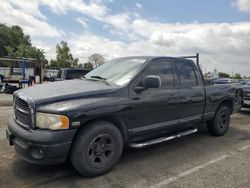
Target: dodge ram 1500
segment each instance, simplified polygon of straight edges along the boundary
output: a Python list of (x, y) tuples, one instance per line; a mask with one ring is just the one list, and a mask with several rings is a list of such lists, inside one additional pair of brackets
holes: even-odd
[(69, 158), (74, 166), (81, 174), (91, 177), (103, 174), (111, 170), (119, 160), (125, 145), (138, 148), (147, 146), (196, 132), (197, 126), (206, 121), (208, 131), (211, 135), (222, 136), (227, 132), (230, 122), (230, 114), (239, 109), (238, 96), (238, 88), (228, 85), (205, 85), (201, 69), (191, 60), (186, 58), (137, 56), (120, 58), (109, 61), (85, 75), (84, 79), (48, 83), (20, 90), (14, 93), (14, 115), (8, 123), (8, 128), (6, 132), (9, 142), (24, 159), (32, 163), (46, 165), (60, 163)]

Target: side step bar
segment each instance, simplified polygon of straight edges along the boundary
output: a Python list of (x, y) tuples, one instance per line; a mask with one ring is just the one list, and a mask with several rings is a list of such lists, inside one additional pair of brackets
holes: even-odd
[(198, 129), (196, 128), (192, 128), (194, 129), (190, 129), (186, 131), (178, 133), (174, 135), (167, 137), (163, 137), (152, 140), (147, 141), (140, 143), (130, 143), (129, 146), (133, 148), (140, 148), (148, 146), (159, 143), (171, 140), (177, 138), (191, 134), (192, 134), (198, 131)]

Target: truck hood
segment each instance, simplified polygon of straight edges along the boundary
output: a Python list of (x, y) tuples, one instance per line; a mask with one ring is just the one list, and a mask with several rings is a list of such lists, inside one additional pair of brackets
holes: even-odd
[(120, 88), (119, 87), (115, 85), (108, 85), (102, 81), (86, 80), (82, 80), (78, 79), (80, 80), (71, 80), (56, 82), (47, 83), (30, 87), (16, 91), (14, 94), (15, 95), (21, 96), (28, 97), (32, 99), (36, 105), (38, 104), (52, 102), (57, 102), (65, 100), (67, 100), (89, 96), (89, 95), (102, 94), (110, 93), (115, 91)]

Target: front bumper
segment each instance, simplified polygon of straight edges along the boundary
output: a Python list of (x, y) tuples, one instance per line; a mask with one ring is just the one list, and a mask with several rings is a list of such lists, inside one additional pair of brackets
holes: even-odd
[(48, 165), (62, 163), (66, 160), (70, 149), (73, 138), (76, 132), (76, 129), (58, 131), (42, 130), (27, 130), (21, 127), (17, 124), (13, 118), (11, 118), (8, 123), (8, 128), (6, 131), (6, 136), (9, 141), (10, 145), (14, 145), (16, 152), (22, 156), (25, 160), (31, 163), (42, 165)]
[(250, 107), (250, 97), (243, 97), (242, 100), (242, 106), (245, 107)]

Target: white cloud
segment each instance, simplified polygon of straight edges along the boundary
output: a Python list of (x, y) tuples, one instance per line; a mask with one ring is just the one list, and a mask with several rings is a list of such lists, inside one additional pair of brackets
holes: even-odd
[(99, 20), (107, 24), (109, 24), (113, 27), (120, 30), (124, 30), (124, 31), (128, 30), (129, 27), (128, 27), (130, 23), (129, 24), (130, 18), (130, 17), (128, 13), (123, 13), (119, 14), (113, 15), (108, 15), (108, 16), (102, 19)]
[(39, 9), (36, 8), (37, 4), (33, 2), (29, 6), (25, 7), (25, 4), (21, 4), (18, 0), (18, 2), (16, 5), (16, 1), (9, 0), (11, 1), (3, 1), (1, 2), (0, 11), (0, 22), (9, 25), (20, 25), (24, 30), (24, 32), (34, 37), (40, 36), (41, 37), (57, 37), (61, 36), (63, 32), (60, 31), (46, 22), (46, 17), (43, 15), (38, 11), (36, 15), (34, 11)]
[(107, 8), (101, 1), (97, 0), (91, 0), (88, 2), (87, 2), (80, 0), (36, 0), (41, 4), (47, 6), (51, 9), (50, 10), (57, 14), (67, 14), (68, 11), (72, 11), (87, 15), (90, 17), (97, 19), (99, 19), (106, 15), (107, 11), (108, 11)]
[(9, 1), (13, 7), (14, 6), (16, 9), (20, 9), (19, 10), (28, 14), (37, 18), (43, 19), (45, 20), (47, 19), (46, 16), (41, 13), (39, 9), (39, 3), (36, 1), (29, 1), (17, 0), (19, 1), (13, 0), (9, 0)]
[(134, 32), (143, 37), (150, 40), (151, 43), (163, 47), (169, 48), (168, 52), (169, 51), (178, 52), (187, 52), (195, 50), (199, 50), (207, 54), (214, 54), (227, 53), (240, 54), (247, 53), (250, 49), (250, 44), (245, 41), (250, 41), (250, 22), (234, 23), (231, 24), (227, 23), (214, 23), (200, 24), (196, 23), (186, 24), (172, 24), (156, 22), (150, 22), (146, 20), (135, 20), (132, 25)]
[(95, 52), (103, 54), (108, 59), (115, 57), (135, 55), (171, 56), (190, 55), (194, 54), (198, 52), (201, 54), (201, 62), (206, 70), (212, 70), (216, 67), (220, 71), (225, 71), (229, 73), (233, 72), (239, 72), (250, 75), (250, 61), (249, 63), (250, 55), (250, 22), (232, 23), (215, 23), (201, 24), (197, 23), (185, 24), (171, 24), (167, 23), (153, 22), (143, 19), (137, 19), (130, 24), (130, 28), (134, 33), (137, 38), (137, 40), (130, 42), (124, 42), (113, 40), (103, 37), (90, 34), (83, 34), (79, 36), (74, 36), (69, 39), (69, 43), (74, 54), (81, 59), (86, 59), (86, 57)]
[(86, 23), (86, 19), (78, 17), (77, 19), (76, 17), (76, 21), (80, 23), (81, 24), (83, 28), (88, 28), (88, 24)]
[(53, 59), (55, 59), (56, 49), (56, 44), (52, 42), (42, 40), (38, 39), (34, 39), (36, 40), (32, 40), (32, 44), (38, 48), (43, 49), (43, 50), (45, 53), (46, 57), (48, 60)]
[[(55, 1), (47, 0), (40, 0), (40, 4), (50, 7), (51, 11), (52, 11), (57, 14), (67, 14), (68, 11), (71, 11), (81, 13), (81, 14), (94, 19), (97, 21), (107, 24), (118, 30), (121, 30), (126, 31), (128, 27), (127, 26), (132, 18), (139, 17), (137, 16), (139, 15), (134, 12), (126, 12), (115, 14), (111, 14), (109, 13), (109, 9), (101, 2), (103, 1), (95, 0), (90, 0), (88, 4), (84, 1), (80, 0), (53, 0)], [(81, 21), (78, 18), (77, 21), (82, 25), (86, 26), (86, 25), (81, 18)], [(141, 8), (141, 6), (139, 3), (135, 3), (137, 8)]]
[(138, 9), (142, 9), (142, 5), (139, 3), (137, 3), (135, 4)]
[[(103, 1), (97, 0), (81, 1), (83, 0), (36, 0), (27, 2), (23, 0), (16, 1), (12, 0), (8, 0), (1, 2), (0, 11), (0, 21), (11, 25), (18, 24), (24, 29), (25, 33), (30, 34), (35, 45), (44, 49), (48, 58), (55, 58), (55, 45), (62, 40), (66, 40), (71, 48), (73, 55), (84, 62), (88, 56), (94, 53), (99, 53), (104, 55), (108, 59), (115, 57), (135, 55), (160, 55), (169, 56), (188, 55), (201, 52), (201, 63), (211, 71), (216, 67), (219, 71), (232, 72), (239, 72), (250, 75), (250, 52), (250, 22), (226, 23), (205, 23), (201, 24), (197, 22), (191, 23), (179, 23), (173, 24), (165, 22), (153, 21), (142, 17), (138, 12), (142, 7), (140, 4), (136, 3), (134, 9), (114, 14), (104, 5)], [(80, 35), (71, 34), (68, 32), (65, 34), (55, 27), (49, 24), (49, 20), (46, 17), (40, 10), (40, 6), (44, 6), (48, 8), (56, 14), (62, 14), (66, 15), (70, 12), (76, 12), (81, 15), (74, 19), (85, 28), (91, 28), (90, 22), (94, 20), (103, 24), (103, 28), (109, 31), (116, 39), (99, 36), (85, 32)], [(250, 10), (249, 1), (237, 0), (236, 2), (239, 9), (243, 11)], [(123, 38), (120, 42), (119, 38)]]
[(235, 4), (240, 11), (246, 12), (250, 12), (250, 0), (235, 0)]

